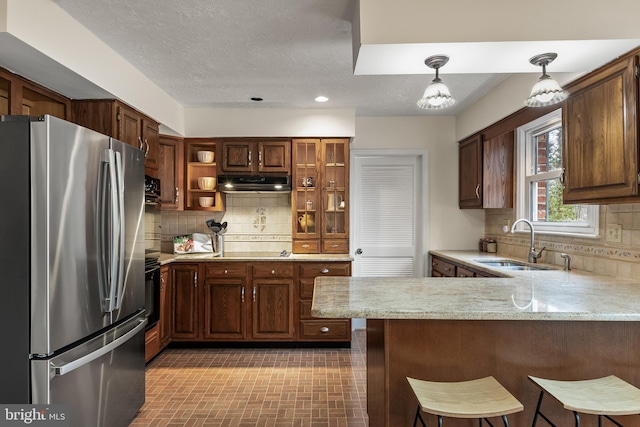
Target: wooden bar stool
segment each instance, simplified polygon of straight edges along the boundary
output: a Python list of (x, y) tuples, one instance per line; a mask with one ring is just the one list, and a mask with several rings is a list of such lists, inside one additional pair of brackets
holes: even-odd
[(580, 413), (598, 415), (598, 425), (602, 427), (602, 420), (603, 416), (616, 425), (622, 427), (622, 424), (610, 417), (618, 415), (633, 415), (640, 414), (640, 389), (612, 375), (597, 379), (574, 381), (551, 380), (529, 376), (529, 379), (539, 386), (541, 390), (534, 417), (532, 426), (536, 426), (538, 414), (551, 426), (556, 427), (540, 410), (543, 397), (545, 392), (553, 397), (562, 404), (564, 408), (574, 413), (576, 427), (580, 426)]
[(406, 377), (418, 401), (418, 406), (413, 426), (415, 427), (419, 419), (424, 427), (426, 427), (426, 423), (422, 417), (421, 412), (437, 415), (439, 427), (442, 427), (442, 417), (461, 418), (478, 418), (480, 427), (484, 419), (490, 426), (494, 426), (487, 418), (492, 417), (502, 417), (504, 425), (508, 426), (507, 415), (524, 410), (523, 405), (512, 395), (493, 377), (489, 376), (484, 378), (460, 382), (430, 382)]

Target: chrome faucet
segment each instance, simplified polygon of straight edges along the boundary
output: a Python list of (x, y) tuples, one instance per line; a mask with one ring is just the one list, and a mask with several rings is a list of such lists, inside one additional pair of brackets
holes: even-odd
[(532, 263), (537, 263), (537, 259), (541, 257), (542, 251), (546, 248), (544, 247), (536, 252), (534, 244), (535, 236), (534, 228), (531, 222), (526, 219), (522, 218), (515, 221), (512, 225), (510, 232), (514, 233), (516, 225), (521, 222), (525, 223), (529, 226), (530, 230), (530, 234), (531, 240), (530, 247), (528, 255), (528, 261)]

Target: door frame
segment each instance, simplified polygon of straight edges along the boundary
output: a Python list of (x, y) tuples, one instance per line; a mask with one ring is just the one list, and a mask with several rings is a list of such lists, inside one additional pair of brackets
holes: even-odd
[[(421, 195), (421, 200), (416, 201), (416, 206), (418, 206), (422, 221), (416, 221), (416, 232), (419, 236), (416, 240), (416, 246), (415, 261), (417, 264), (416, 272), (424, 277), (428, 276), (428, 254), (429, 250), (428, 243), (429, 208), (428, 163), (428, 157), (429, 153), (427, 149), (353, 149), (350, 153), (350, 163), (352, 166), (350, 169), (350, 182), (355, 184), (358, 159), (366, 157), (416, 157), (420, 170), (419, 172), (422, 176), (417, 179), (421, 187), (418, 191), (418, 195)], [(356, 224), (355, 209), (350, 209), (350, 242), (350, 255), (355, 259), (356, 253), (355, 227), (352, 225)], [(361, 189), (356, 186), (351, 186), (351, 200), (357, 200)]]

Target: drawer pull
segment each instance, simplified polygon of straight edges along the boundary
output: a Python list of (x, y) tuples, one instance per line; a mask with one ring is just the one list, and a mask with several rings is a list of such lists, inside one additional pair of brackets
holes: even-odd
[(321, 333), (327, 333), (329, 332), (329, 328), (325, 326), (326, 327), (322, 327), (320, 330)]
[(226, 268), (224, 271), (224, 274), (228, 274), (228, 270)]
[(311, 246), (308, 244), (303, 244), (302, 247), (304, 248), (308, 248)]
[(329, 269), (327, 268), (323, 268), (322, 270), (321, 268), (321, 273), (323, 274), (327, 274), (329, 273)]
[(272, 269), (271, 272), (272, 275), (276, 274), (276, 271)]
[(444, 271), (450, 271), (450, 268), (446, 267), (445, 266)]
[(334, 244), (333, 243), (332, 248), (336, 248), (340, 246), (338, 244)]

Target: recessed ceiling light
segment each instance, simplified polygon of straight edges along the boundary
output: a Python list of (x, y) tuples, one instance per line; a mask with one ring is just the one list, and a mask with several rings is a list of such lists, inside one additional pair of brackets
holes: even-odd
[(259, 97), (251, 97), (250, 100), (253, 101), (258, 102), (263, 101), (263, 98)]
[(329, 99), (325, 96), (319, 96), (315, 98), (315, 101), (318, 102), (327, 102)]

